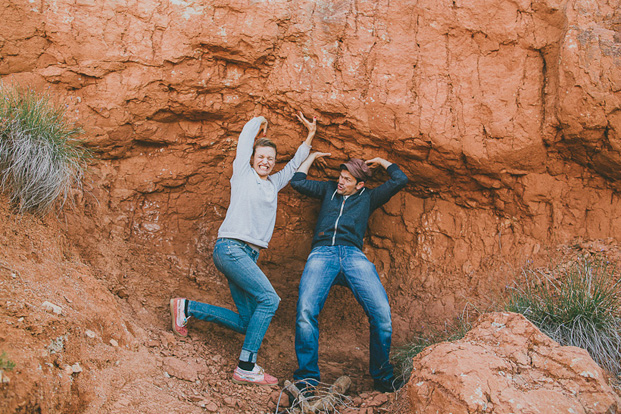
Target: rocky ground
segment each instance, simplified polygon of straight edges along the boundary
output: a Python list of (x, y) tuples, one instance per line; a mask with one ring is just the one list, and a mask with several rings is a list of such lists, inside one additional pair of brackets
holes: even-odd
[[(16, 216), (9, 210), (5, 199), (0, 199), (0, 352), (0, 398), (3, 402), (0, 413), (185, 413), (198, 412), (233, 413), (273, 413), (287, 406), (289, 398), (282, 390), (284, 381), (291, 378), (296, 365), (293, 345), (295, 304), (295, 285), (275, 284), (283, 299), (263, 344), (259, 363), (280, 379), (279, 387), (250, 387), (233, 384), (230, 380), (243, 339), (241, 335), (202, 321), (190, 320), (188, 338), (175, 337), (170, 328), (169, 299), (175, 296), (187, 296), (226, 306), (231, 302), (225, 283), (215, 270), (192, 276), (179, 274), (166, 256), (148, 253), (148, 247), (112, 237), (100, 244), (95, 253), (77, 245), (67, 235), (62, 214), (41, 219), (29, 215)], [(330, 297), (321, 318), (320, 359), (324, 382), (331, 383), (344, 374), (351, 377), (352, 385), (346, 396), (347, 405), (338, 409), (342, 413), (403, 413), (409, 410), (406, 393), (382, 394), (372, 391), (372, 381), (367, 372), (368, 330), (364, 315), (346, 289), (337, 288)], [(621, 249), (611, 240), (577, 244), (566, 247), (565, 254), (572, 255), (598, 251), (617, 263), (621, 258)], [(278, 271), (278, 267), (268, 261), (262, 264), (268, 275)], [(8, 361), (15, 365), (11, 370)]]

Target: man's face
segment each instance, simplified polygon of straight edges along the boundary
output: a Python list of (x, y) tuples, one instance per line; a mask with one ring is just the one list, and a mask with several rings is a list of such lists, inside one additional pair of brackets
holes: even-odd
[(343, 169), (340, 174), (337, 187), (337, 193), (344, 196), (348, 196), (354, 194), (358, 191), (364, 187), (364, 182), (357, 182), (356, 178), (347, 170)]
[(255, 148), (255, 153), (253, 157), (252, 164), (253, 168), (262, 179), (266, 179), (271, 172), (275, 165), (276, 151), (271, 147), (260, 147)]

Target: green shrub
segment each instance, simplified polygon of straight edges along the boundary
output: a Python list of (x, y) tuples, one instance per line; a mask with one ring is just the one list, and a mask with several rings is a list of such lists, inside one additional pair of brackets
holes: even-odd
[(432, 333), (419, 337), (415, 337), (408, 343), (400, 347), (396, 347), (391, 355), (391, 361), (395, 367), (398, 377), (402, 378), (406, 384), (410, 377), (412, 369), (412, 359), (426, 348), (431, 345), (446, 341), (450, 342), (462, 339), (471, 328), (472, 326), (465, 312), (456, 321), (453, 325), (447, 327), (442, 331)]
[(620, 364), (621, 358), (621, 282), (612, 265), (600, 258), (585, 256), (552, 268), (523, 269), (522, 276), (511, 289), (506, 310), (521, 313), (543, 332), (562, 345), (569, 345), (584, 348), (598, 364), (617, 376), (621, 374)]
[(71, 187), (80, 185), (89, 153), (77, 138), (81, 130), (67, 122), (62, 109), (52, 104), (48, 95), (17, 87), (11, 87), (0, 84), (0, 188), (9, 194), (11, 202), (15, 205), (20, 213), (27, 212), (46, 213), (58, 199), (63, 205)]
[(3, 351), (0, 355), (0, 371), (4, 370), (9, 371), (10, 371), (15, 367), (15, 363), (10, 360), (7, 356), (5, 352)]

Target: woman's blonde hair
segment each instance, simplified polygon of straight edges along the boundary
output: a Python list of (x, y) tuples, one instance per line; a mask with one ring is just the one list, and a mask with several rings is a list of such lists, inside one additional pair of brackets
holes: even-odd
[(277, 147), (275, 143), (271, 140), (267, 138), (260, 138), (255, 141), (251, 158), (254, 156), (257, 147), (269, 147), (274, 149), (276, 154), (277, 154)]

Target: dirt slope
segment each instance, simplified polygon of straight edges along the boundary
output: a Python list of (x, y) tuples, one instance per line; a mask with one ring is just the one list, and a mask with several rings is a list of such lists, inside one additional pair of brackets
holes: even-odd
[[(174, 295), (185, 295), (227, 306), (231, 301), (223, 292), (226, 288), (220, 275), (212, 273), (192, 281), (174, 272), (166, 258), (144, 248), (119, 241), (100, 246), (100, 261), (91, 262), (68, 240), (63, 216), (42, 219), (11, 214), (3, 197), (0, 202), (0, 293), (0, 351), (17, 366), (4, 374), (10, 382), (0, 385), (1, 413), (83, 413), (190, 413), (194, 412), (247, 413), (273, 412), (277, 391), (267, 388), (238, 386), (230, 382), (243, 337), (210, 324), (191, 321), (189, 338), (177, 338), (171, 333), (168, 305), (169, 298)], [(345, 312), (337, 302), (351, 300), (349, 292), (338, 290), (331, 298), (328, 306), (342, 311), (338, 318), (322, 318), (322, 328), (339, 338), (322, 337), (322, 365), (325, 381), (332, 381), (346, 372), (354, 381), (352, 395), (368, 392), (371, 386), (366, 363), (368, 351), (362, 311)], [(282, 380), (290, 379), (295, 365), (293, 346), (294, 296), (285, 297), (265, 340), (259, 362)], [(122, 274), (121, 279), (112, 278), (112, 274)], [(267, 264), (268, 273), (276, 269)]]

